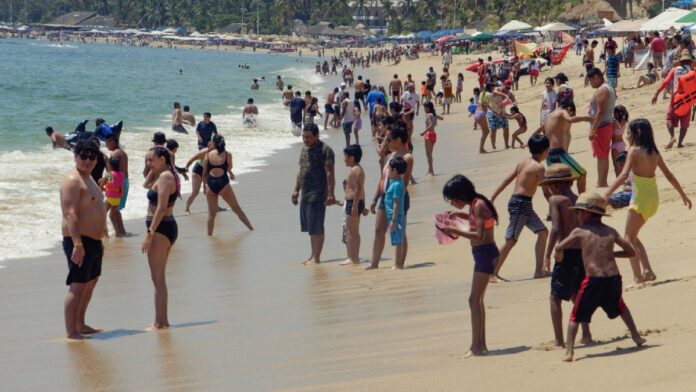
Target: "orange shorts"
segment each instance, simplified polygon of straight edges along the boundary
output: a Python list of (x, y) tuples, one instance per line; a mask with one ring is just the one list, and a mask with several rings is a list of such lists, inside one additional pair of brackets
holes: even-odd
[(592, 149), (593, 153), (593, 157), (599, 159), (608, 160), (611, 149), (611, 144), (613, 133), (614, 128), (612, 122), (597, 129), (597, 133), (595, 137), (591, 142)]

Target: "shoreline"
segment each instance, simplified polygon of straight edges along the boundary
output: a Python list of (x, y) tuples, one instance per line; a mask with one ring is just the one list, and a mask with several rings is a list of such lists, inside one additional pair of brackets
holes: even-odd
[[(241, 176), (234, 193), (257, 230), (249, 234), (233, 214), (219, 214), (214, 237), (205, 234), (206, 213), (179, 216), (180, 236), (173, 248), (168, 267), (172, 330), (156, 333), (141, 333), (153, 314), (149, 270), (139, 248), (141, 237), (108, 241), (103, 273), (87, 316), (91, 324), (108, 329), (90, 342), (64, 344), (61, 303), (64, 293), (65, 260), (26, 259), (1, 273), (8, 275), (0, 293), (15, 299), (3, 305), (1, 316), (9, 323), (4, 341), (7, 354), (0, 359), (8, 389), (25, 389), (49, 386), (57, 390), (95, 389), (138, 390), (169, 389), (218, 390), (232, 386), (242, 390), (350, 391), (359, 390), (458, 390), (464, 388), (537, 390), (573, 390), (577, 387), (635, 391), (688, 390), (696, 379), (689, 365), (696, 343), (693, 339), (695, 316), (677, 309), (688, 306), (696, 288), (696, 279), (688, 256), (696, 251), (692, 236), (694, 223), (663, 176), (657, 175), (663, 205), (641, 234), (660, 279), (642, 289), (628, 289), (623, 293), (639, 328), (649, 341), (646, 348), (635, 350), (622, 323), (596, 312), (591, 325), (596, 344), (577, 347), (575, 365), (561, 363), (562, 353), (547, 346), (553, 337), (548, 311), (549, 279), (532, 279), (534, 236), (525, 231), (501, 273), (514, 282), (489, 286), (486, 297), (489, 357), (463, 359), (471, 336), (467, 300), (472, 268), (470, 244), (460, 240), (449, 246), (438, 246), (433, 235), (432, 213), (452, 209), (441, 197), (442, 184), (459, 172), (474, 180), (478, 192), (489, 195), (516, 163), (530, 154), (525, 150), (499, 150), (482, 156), (476, 152), (480, 133), (474, 130), (464, 104), (456, 104), (438, 127), (438, 142), (435, 148), (435, 177), (425, 178), (422, 113), (414, 121), (415, 186), (410, 187), (412, 207), (409, 217), (409, 253), (404, 271), (391, 271), (394, 248), (386, 246), (379, 271), (337, 266), (346, 256), (340, 240), (342, 213), (339, 208), (327, 208), (324, 264), (314, 267), (298, 265), (308, 254), (309, 239), (299, 231), (298, 208), (289, 203), (301, 145), (295, 144), (270, 156), (262, 170)], [(695, 188), (696, 180), (687, 176), (693, 169), (694, 143), (681, 150), (663, 151), (667, 136), (662, 124), (662, 106), (647, 113), (645, 103), (654, 89), (641, 89), (628, 94), (619, 90), (619, 102), (628, 107), (632, 118), (646, 116), (653, 122), (661, 152), (688, 192)], [(439, 57), (368, 69), (383, 84), (395, 73), (412, 73), (418, 83), (428, 65), (437, 66)], [(588, 189), (597, 178), (585, 126), (574, 125), (571, 154), (588, 169)], [(587, 102), (592, 89), (581, 87), (579, 59), (570, 54), (568, 63), (541, 73), (542, 79), (561, 70), (570, 76), (579, 108)], [(516, 95), (529, 124), (537, 124), (540, 87), (529, 88), (524, 78)], [(379, 170), (368, 128), (362, 127), (367, 194), (374, 192)], [(336, 184), (340, 184), (347, 171), (339, 158), (344, 144), (340, 130), (330, 130), (326, 139), (336, 154)], [(370, 255), (374, 226), (374, 215), (361, 219), (361, 259)], [(495, 228), (496, 241), (501, 247), (507, 220), (506, 203), (512, 190), (509, 186), (496, 201), (501, 223)], [(606, 223), (622, 232), (626, 211), (616, 209)], [(475, 76), (465, 72), (464, 99), (468, 99)], [(618, 261), (626, 286), (631, 275), (627, 261)], [(539, 215), (547, 206), (539, 191), (533, 202)], [(43, 370), (41, 378), (23, 364), (29, 361)], [(455, 56), (454, 71), (462, 65), (463, 56)], [(571, 309), (564, 303), (564, 324)], [(626, 72), (625, 81), (639, 77)], [(339, 185), (335, 196), (342, 198)]]

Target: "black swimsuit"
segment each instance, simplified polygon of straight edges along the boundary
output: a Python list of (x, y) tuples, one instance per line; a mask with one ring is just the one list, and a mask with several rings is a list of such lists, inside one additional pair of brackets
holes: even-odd
[(215, 165), (208, 161), (208, 173), (213, 169), (218, 168), (223, 170), (224, 174), (220, 176), (216, 177), (212, 176), (208, 174), (207, 181), (208, 188), (217, 195), (223, 190), (225, 186), (229, 184), (230, 182), (227, 172), (227, 155), (225, 155), (224, 163), (219, 165)]
[[(167, 216), (163, 217), (155, 231), (157, 233), (164, 235), (170, 242), (173, 246), (178, 236), (178, 226), (172, 214)], [(150, 206), (157, 207), (158, 203), (158, 193), (150, 189), (147, 193), (147, 197)], [(173, 207), (177, 197), (177, 192), (169, 195), (167, 207)], [(146, 219), (146, 227), (149, 229), (152, 223), (153, 216), (148, 216)]]

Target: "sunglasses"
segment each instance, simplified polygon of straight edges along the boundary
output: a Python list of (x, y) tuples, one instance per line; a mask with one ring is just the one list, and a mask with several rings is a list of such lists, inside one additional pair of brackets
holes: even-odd
[(96, 160), (97, 156), (97, 154), (93, 153), (82, 153), (78, 155), (81, 160)]

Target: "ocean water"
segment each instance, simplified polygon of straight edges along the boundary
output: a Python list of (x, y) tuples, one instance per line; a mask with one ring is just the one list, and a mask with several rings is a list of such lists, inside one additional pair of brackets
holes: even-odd
[[(142, 187), (143, 156), (149, 147), (152, 133), (159, 130), (178, 141), (177, 165), (182, 166), (197, 151), (195, 131), (188, 135), (170, 132), (170, 119), (173, 101), (189, 106), (197, 121), (202, 120), (202, 112), (209, 111), (234, 158), (235, 174), (248, 173), (264, 163), (265, 157), (300, 140), (290, 134), (289, 114), (282, 104), (279, 91), (274, 86), (276, 75), (281, 75), (286, 83), (302, 90), (316, 90), (322, 79), (313, 73), (313, 59), (270, 54), (130, 47), (68, 43), (63, 46), (44, 41), (2, 39), (0, 45), (0, 190), (0, 260), (43, 255), (60, 240), (59, 184), (62, 178), (73, 166), (73, 155), (64, 149), (53, 150), (43, 128), (51, 125), (56, 131), (71, 132), (79, 121), (89, 119), (87, 130), (93, 130), (95, 118), (102, 117), (110, 124), (124, 120), (121, 142), (129, 156), (130, 193), (124, 219), (142, 218), (146, 211), (145, 191)], [(260, 112), (257, 128), (243, 128), (241, 110), (249, 97), (254, 98)], [(257, 91), (250, 90), (251, 80), (264, 76), (266, 80)], [(182, 192), (190, 192), (190, 183), (183, 182)], [(242, 69), (238, 65), (247, 63), (251, 69)]]

